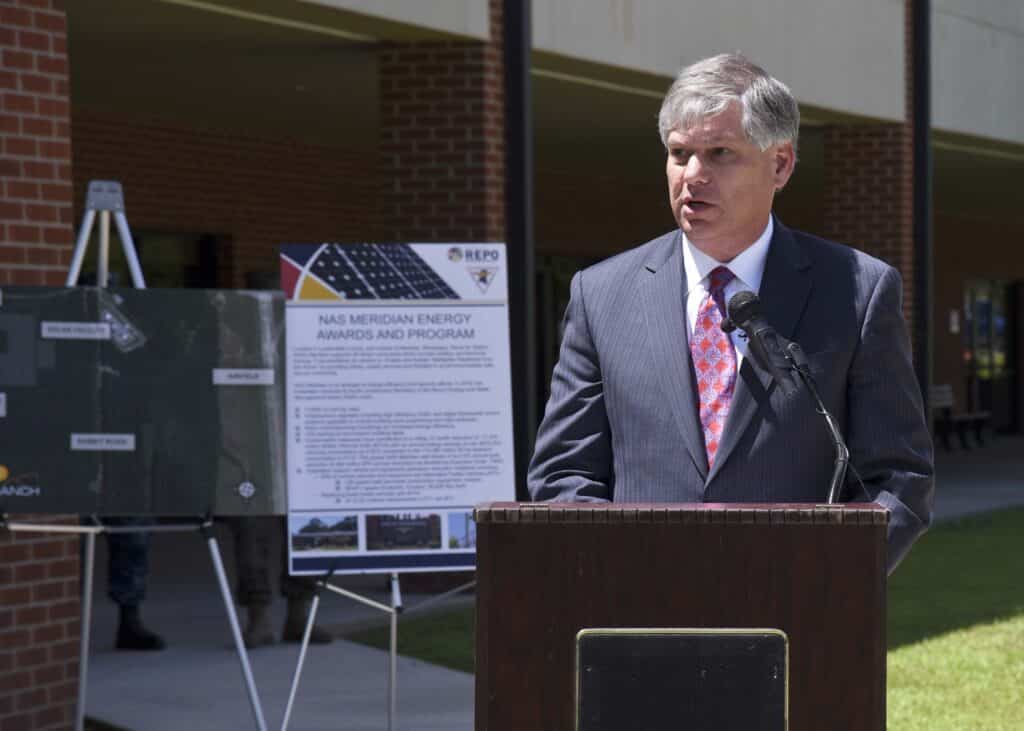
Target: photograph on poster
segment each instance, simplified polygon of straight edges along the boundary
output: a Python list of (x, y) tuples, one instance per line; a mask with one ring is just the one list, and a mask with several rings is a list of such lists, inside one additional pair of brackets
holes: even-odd
[(448, 514), (448, 548), (453, 549), (476, 549), (476, 525), (470, 512), (454, 512)]
[(441, 549), (441, 515), (432, 513), (401, 513), (399, 514), (374, 514), (365, 516), (366, 532), (366, 547), (368, 551), (397, 551), (436, 550)]
[(330, 295), (346, 300), (410, 300), (421, 299), (458, 300), (459, 296), (445, 280), (408, 244), (383, 245), (367, 243), (363, 244), (291, 245), (282, 262), (282, 276), (285, 289), (291, 299), (331, 299)]
[(301, 553), (306, 552), (345, 552), (358, 550), (358, 517), (353, 514), (321, 514), (308, 516), (292, 515), (290, 521), (291, 548), (293, 552)]

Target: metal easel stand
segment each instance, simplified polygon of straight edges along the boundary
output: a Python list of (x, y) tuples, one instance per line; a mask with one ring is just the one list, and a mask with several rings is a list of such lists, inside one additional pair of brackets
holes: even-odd
[[(237, 614), (224, 569), (217, 541), (211, 530), (212, 522), (209, 518), (196, 522), (139, 526), (104, 526), (94, 514), (92, 518), (93, 525), (65, 525), (7, 521), (5, 516), (0, 516), (0, 524), (13, 532), (71, 533), (85, 536), (85, 551), (82, 578), (82, 611), (79, 658), (79, 682), (74, 731), (83, 731), (87, 689), (88, 654), (90, 645), (96, 538), (98, 533), (167, 532), (201, 531), (206, 539), (236, 646), (257, 728), (263, 731), (267, 728), (238, 621)], [(109, 279), (109, 245), (111, 216), (117, 225), (125, 258), (129, 266), (134, 287), (145, 290), (145, 282), (124, 211), (124, 199), (121, 184), (115, 181), (90, 181), (86, 200), (86, 211), (76, 243), (66, 283), (68, 287), (77, 285), (93, 225), (99, 213), (100, 224), (99, 255), (97, 266), (97, 286), (107, 287)]]
[(102, 533), (121, 533), (144, 532), (148, 533), (202, 531), (206, 536), (239, 653), (257, 726), (262, 731), (266, 731), (266, 726), (238, 626), (237, 616), (225, 575), (217, 543), (210, 530), (213, 523), (209, 520), (185, 523), (136, 526), (104, 526), (95, 515), (90, 517), (94, 525), (74, 525), (8, 521), (5, 516), (0, 517), (0, 525), (11, 532), (79, 534), (85, 537), (85, 547), (82, 578), (82, 605), (79, 656), (78, 692), (74, 725), (75, 731), (83, 731), (87, 693), (88, 663), (91, 633), (96, 536)]
[[(398, 573), (390, 573), (391, 602), (389, 606), (329, 583), (333, 573), (333, 569), (317, 585), (317, 590), (311, 605), (281, 727), (281, 731), (287, 730), (303, 667), (309, 642), (319, 605), (321, 590), (325, 589), (363, 604), (387, 613), (390, 621), (390, 633), (388, 667), (388, 696), (387, 731), (394, 731), (397, 714), (397, 627), (398, 615), (404, 611), (402, 601)], [(408, 609), (406, 613), (415, 613), (475, 586), (476, 581), (471, 581), (418, 603)]]

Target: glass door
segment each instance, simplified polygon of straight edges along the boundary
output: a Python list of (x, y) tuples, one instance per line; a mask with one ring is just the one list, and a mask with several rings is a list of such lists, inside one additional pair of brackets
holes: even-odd
[(1016, 320), (1011, 299), (1011, 285), (997, 280), (977, 279), (965, 282), (964, 299), (964, 363), (967, 382), (968, 403), (960, 406), (961, 410), (972, 412), (987, 411), (991, 413), (993, 427), (998, 431), (1013, 431), (1017, 429), (1016, 386)]

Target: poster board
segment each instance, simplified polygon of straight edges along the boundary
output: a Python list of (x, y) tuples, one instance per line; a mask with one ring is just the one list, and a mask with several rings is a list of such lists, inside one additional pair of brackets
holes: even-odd
[(282, 246), (281, 279), (287, 302), (286, 390), (290, 569), (292, 574), (369, 573), (468, 570), (475, 568), (476, 529), (471, 517), (475, 503), (515, 499), (505, 244), (327, 244)]
[(7, 513), (40, 513), (157, 516), (253, 515), (284, 514), (283, 299), (280, 293), (212, 290), (8, 287), (0, 288), (0, 510)]

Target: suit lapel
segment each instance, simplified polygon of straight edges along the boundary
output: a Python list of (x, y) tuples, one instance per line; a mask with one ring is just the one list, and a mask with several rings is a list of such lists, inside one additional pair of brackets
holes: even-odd
[(648, 332), (662, 390), (674, 416), (684, 443), (702, 477), (706, 477), (708, 470), (704, 441), (699, 422), (687, 336), (688, 329), (684, 301), (687, 286), (683, 264), (681, 234), (677, 231), (675, 235), (667, 238), (666, 243), (654, 252), (641, 272), (640, 288)]
[[(782, 337), (792, 339), (805, 307), (811, 289), (810, 262), (790, 231), (776, 218), (759, 294), (766, 322), (773, 326)], [(776, 385), (770, 375), (754, 367), (749, 357), (745, 358), (739, 373), (730, 409), (714, 464), (708, 475), (706, 485), (711, 482), (727, 460), (748, 427), (759, 405), (767, 402)]]

